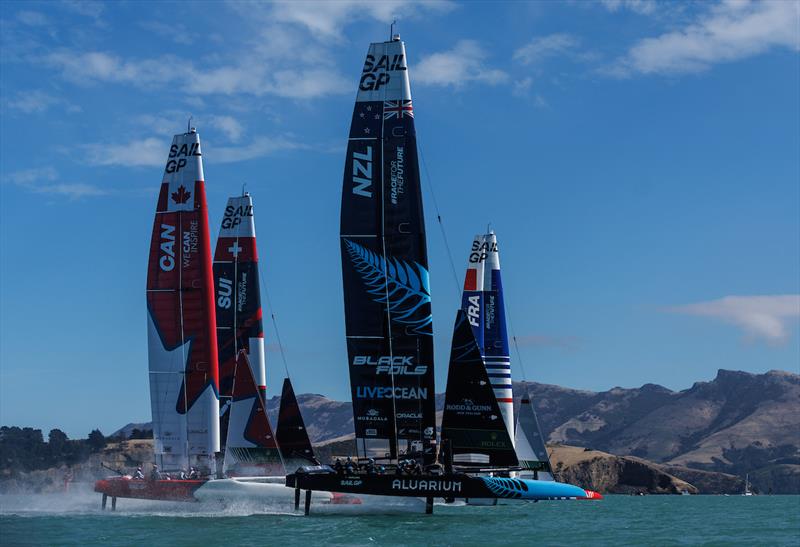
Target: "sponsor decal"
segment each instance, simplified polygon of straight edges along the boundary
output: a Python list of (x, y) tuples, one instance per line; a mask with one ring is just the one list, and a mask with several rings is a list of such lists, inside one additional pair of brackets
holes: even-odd
[(364, 482), (360, 479), (344, 479), (340, 481), (340, 485), (343, 486), (360, 486)]
[(509, 444), (502, 439), (497, 441), (498, 434), (494, 432), (490, 434), (490, 440), (482, 440), (479, 445), (483, 448), (492, 449), (504, 449), (511, 448)]
[(374, 366), (376, 374), (403, 375), (422, 375), (426, 373), (429, 368), (425, 365), (419, 365), (415, 366), (413, 362), (414, 356), (354, 356), (352, 366)]
[(422, 414), (420, 413), (406, 412), (400, 412), (396, 413), (396, 419), (402, 419), (417, 420), (422, 419)]
[(220, 277), (218, 283), (218, 293), (217, 304), (219, 308), (229, 309), (231, 305), (232, 284), (232, 280)]
[(434, 428), (432, 427), (427, 427), (423, 432), (424, 436), (431, 438), (435, 437), (434, 436)]
[(404, 61), (404, 55), (382, 55), (376, 62), (375, 55), (368, 54), (366, 58), (359, 87), (360, 91), (377, 91), (389, 83), (391, 78), (388, 72), (397, 70), (404, 71), (407, 69)]
[(489, 292), (486, 305), (485, 312), (485, 328), (487, 331), (492, 329), (494, 325), (495, 320), (496, 298), (495, 294)]
[(470, 325), (475, 327), (479, 327), (480, 301), (480, 296), (478, 295), (468, 296), (469, 305), (467, 307), (467, 314)]
[(376, 409), (370, 409), (366, 411), (365, 415), (358, 416), (357, 419), (358, 421), (373, 422), (384, 422), (388, 421), (388, 418), (380, 415), (380, 411)]
[(413, 399), (415, 400), (428, 398), (428, 388), (416, 387), (384, 387), (362, 386), (357, 386), (356, 391), (356, 397), (363, 399)]
[(189, 222), (189, 230), (185, 231), (183, 234), (182, 255), (184, 268), (188, 268), (191, 262), (192, 254), (198, 251), (198, 243), (199, 239), (198, 232), (198, 223), (195, 219)]
[(461, 492), (462, 486), (462, 481), (428, 479), (430, 480), (420, 479), (396, 479), (392, 481), (392, 490), (428, 492)]
[(237, 311), (242, 312), (245, 307), (247, 299), (247, 272), (242, 272), (242, 277), (237, 286), (238, 290), (237, 295)]
[(365, 435), (368, 436), (377, 436), (377, 429), (373, 429), (369, 428), (371, 429), (365, 429)]
[(372, 197), (372, 192), (370, 189), (372, 182), (373, 165), (372, 158), (373, 146), (366, 146), (366, 151), (362, 153), (353, 150), (352, 159), (352, 180), (354, 184), (352, 192), (357, 195), (370, 198)]
[(241, 224), (244, 217), (253, 217), (253, 205), (240, 206), (236, 207), (229, 205), (226, 207), (222, 223), (222, 229), (229, 229), (234, 228), (240, 224)]
[(474, 403), (471, 399), (464, 399), (459, 403), (455, 403), (447, 404), (445, 408), (447, 410), (456, 412), (461, 415), (479, 415), (483, 413), (492, 411), (492, 406), (488, 404), (479, 405)]
[(404, 192), (405, 181), (404, 176), (404, 146), (398, 146), (396, 150), (396, 158), (390, 162), (390, 197), (392, 205), (397, 205), (399, 199)]
[(173, 271), (175, 264), (175, 254), (174, 250), (175, 240), (175, 226), (168, 225), (161, 223), (161, 242), (160, 247), (162, 254), (159, 260), (159, 265), (162, 271)]

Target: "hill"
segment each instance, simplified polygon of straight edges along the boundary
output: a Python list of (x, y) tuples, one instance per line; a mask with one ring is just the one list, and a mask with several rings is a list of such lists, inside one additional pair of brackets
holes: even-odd
[[(686, 390), (674, 391), (655, 384), (646, 384), (638, 388), (614, 388), (600, 393), (532, 382), (514, 382), (514, 392), (518, 397), (526, 390), (532, 397), (544, 435), (550, 443), (583, 446), (616, 455), (644, 459), (661, 465), (668, 472), (677, 470), (680, 476), (703, 480), (702, 471), (713, 471), (742, 477), (749, 472), (755, 487), (763, 492), (787, 493), (800, 491), (800, 375), (781, 371), (772, 371), (762, 374), (720, 370), (715, 378), (707, 382), (698, 382)], [(353, 435), (353, 420), (350, 403), (335, 401), (318, 394), (303, 394), (298, 397), (312, 442), (320, 443)], [(274, 421), (277, 416), (279, 397), (268, 400), (268, 412)], [(441, 410), (445, 396), (438, 394), (437, 409)], [(721, 481), (731, 487), (731, 479)], [(141, 430), (149, 424), (137, 424)], [(711, 480), (722, 480), (715, 474)]]

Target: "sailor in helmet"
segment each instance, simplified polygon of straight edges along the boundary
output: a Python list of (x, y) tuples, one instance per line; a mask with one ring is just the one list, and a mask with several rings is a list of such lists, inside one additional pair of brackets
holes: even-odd
[(153, 463), (153, 467), (150, 475), (150, 479), (154, 481), (160, 480), (161, 478), (161, 474), (159, 471), (158, 465)]
[(141, 466), (138, 466), (135, 472), (133, 474), (131, 479), (142, 480), (145, 478)]
[(198, 473), (195, 467), (191, 466), (193, 467), (190, 467), (188, 478), (191, 479), (198, 479)]

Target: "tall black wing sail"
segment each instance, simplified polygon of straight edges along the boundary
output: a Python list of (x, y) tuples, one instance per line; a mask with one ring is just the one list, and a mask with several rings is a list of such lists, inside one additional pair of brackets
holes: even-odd
[(292, 470), (292, 465), (304, 465), (310, 463), (315, 465), (319, 463), (315, 456), (290, 379), (284, 378), (280, 404), (276, 437), (283, 459), (288, 470)]
[(459, 310), (456, 319), (452, 343), (442, 423), (442, 440), (450, 442), (455, 462), (488, 464), (494, 466), (517, 466), (518, 462), (509, 434), (503, 419), (471, 327), (463, 310)]
[(435, 438), (435, 419), (432, 326), (427, 254), (414, 122), (404, 43), (400, 39), (370, 45), (362, 73), (351, 126), (344, 173), (341, 215), (341, 248), (347, 343), (356, 436), (359, 456), (389, 457), (423, 451), (430, 456)]

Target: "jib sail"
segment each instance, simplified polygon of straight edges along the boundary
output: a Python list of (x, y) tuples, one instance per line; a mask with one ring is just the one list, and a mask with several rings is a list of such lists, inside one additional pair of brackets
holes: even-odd
[(497, 240), (493, 231), (486, 234), (476, 236), (473, 241), (466, 274), (462, 299), (462, 306), (471, 325), (504, 420), (509, 434), (513, 438), (514, 425), (512, 384), (509, 351)]
[(449, 442), (455, 463), (476, 463), (494, 466), (516, 466), (518, 462), (510, 437), (504, 423), (466, 313), (460, 309), (457, 314), (453, 335), (442, 423), (441, 440)]
[(515, 434), (515, 448), (520, 465), (523, 469), (522, 474), (532, 474), (534, 479), (545, 480), (553, 480), (552, 468), (546, 448), (545, 441), (529, 396), (525, 393), (521, 400)]
[(264, 339), (259, 281), (258, 261), (255, 232), (253, 203), (250, 194), (229, 198), (224, 213), (214, 255), (214, 278), (219, 365), (220, 397), (230, 397), (237, 354), (243, 349), (247, 354), (259, 392), (264, 398), (266, 386)]
[(310, 464), (316, 465), (320, 462), (315, 458), (313, 450), (290, 379), (285, 378), (283, 383), (276, 435), (283, 459), (288, 470), (293, 471), (297, 466)]
[(227, 436), (223, 471), (228, 476), (278, 476), (285, 475), (285, 471), (274, 435), (266, 413), (264, 401), (258, 390), (246, 352), (241, 349), (235, 362), (231, 394), (230, 416), (227, 431)]
[(392, 41), (371, 44), (363, 68), (350, 129), (344, 174), (341, 215), (341, 245), (347, 344), (358, 455), (397, 457), (398, 451), (406, 453), (423, 451), (430, 456), (435, 438), (435, 423), (432, 324), (425, 231), (419, 177), (414, 120), (404, 43), (397, 36)]
[(185, 469), (191, 465), (207, 472), (213, 471), (214, 453), (219, 450), (217, 347), (213, 297), (211, 256), (200, 139), (193, 128), (189, 133), (176, 135), (171, 146), (162, 181), (151, 239), (147, 283), (149, 373), (156, 461), (163, 469)]

